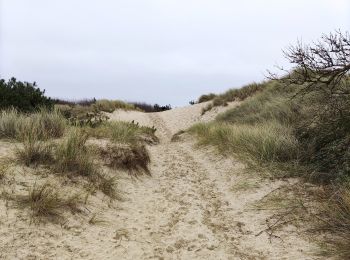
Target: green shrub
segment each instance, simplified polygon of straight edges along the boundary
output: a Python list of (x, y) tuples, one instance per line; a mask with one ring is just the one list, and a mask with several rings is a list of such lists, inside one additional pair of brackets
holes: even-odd
[(42, 91), (38, 88), (37, 88), (35, 83), (31, 84), (30, 83), (17, 81), (15, 78), (11, 78), (7, 83), (4, 79), (0, 79), (0, 109), (7, 109), (13, 107), (21, 111), (30, 112), (35, 110), (40, 107), (53, 108), (53, 101), (45, 96), (45, 91)]

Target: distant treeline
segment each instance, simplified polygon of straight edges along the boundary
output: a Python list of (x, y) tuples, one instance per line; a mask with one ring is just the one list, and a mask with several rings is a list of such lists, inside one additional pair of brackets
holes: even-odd
[(87, 107), (95, 105), (108, 105), (110, 107), (118, 108), (137, 109), (146, 112), (159, 112), (169, 110), (171, 109), (171, 105), (148, 104), (144, 102), (126, 102), (115, 100), (97, 100), (96, 98), (92, 98), (76, 100), (71, 100), (55, 98), (53, 99), (45, 95), (45, 91), (38, 88), (35, 82), (33, 83), (19, 81), (13, 77), (7, 81), (4, 79), (0, 79), (0, 109), (6, 109), (12, 107), (24, 112), (31, 112), (39, 108), (44, 107), (48, 109), (52, 109), (56, 105), (80, 106)]
[[(160, 112), (172, 109), (170, 104), (168, 105), (164, 105), (164, 106), (157, 104), (150, 104), (143, 102), (124, 102), (135, 107), (136, 108), (145, 112)], [(95, 97), (90, 99), (71, 100), (59, 99), (54, 99), (54, 103), (56, 104), (63, 105), (68, 105), (72, 106), (76, 105), (85, 106), (89, 106), (98, 103), (98, 101)]]

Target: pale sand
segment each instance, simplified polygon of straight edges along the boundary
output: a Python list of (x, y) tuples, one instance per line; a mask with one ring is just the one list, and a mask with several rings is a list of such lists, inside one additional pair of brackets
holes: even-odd
[[(160, 144), (148, 147), (152, 157), (151, 168), (152, 177), (142, 177), (136, 180), (129, 177), (124, 173), (113, 173), (120, 175), (119, 186), (126, 201), (109, 203), (100, 193), (90, 198), (84, 212), (68, 218), (67, 223), (60, 225), (50, 223), (37, 225), (29, 224), (28, 212), (14, 208), (10, 202), (7, 206), (5, 199), (0, 199), (0, 259), (317, 259), (312, 253), (316, 246), (294, 232), (279, 233), (284, 240), (274, 239), (271, 242), (265, 233), (257, 236), (260, 231), (266, 228), (265, 221), (271, 212), (252, 210), (252, 205), (271, 191), (289, 182), (259, 179), (244, 172), (244, 165), (233, 159), (220, 157), (212, 148), (199, 149), (195, 147), (191, 137), (186, 136), (177, 142), (170, 142), (172, 135), (178, 131), (186, 129), (194, 123), (212, 120), (217, 113), (238, 104), (232, 102), (228, 107), (218, 108), (201, 116), (201, 108), (207, 104), (199, 104), (160, 113), (149, 113), (117, 111), (110, 115), (111, 120), (136, 121), (143, 125), (156, 126)], [(52, 176), (44, 177), (22, 169), (21, 173), (16, 173), (6, 179), (6, 183), (0, 185), (7, 191), (19, 192), (27, 190), (27, 186), (35, 181), (42, 181)], [(257, 183), (256, 187), (238, 192), (232, 191), (232, 187), (243, 180)], [(0, 154), (11, 154), (9, 148), (12, 144), (1, 142)], [(103, 223), (89, 224), (88, 220), (95, 214)], [(68, 185), (65, 189), (75, 189)]]

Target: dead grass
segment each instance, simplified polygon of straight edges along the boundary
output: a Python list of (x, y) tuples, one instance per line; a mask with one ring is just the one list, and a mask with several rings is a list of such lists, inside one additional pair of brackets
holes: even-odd
[[(350, 259), (350, 195), (350, 191), (349, 187), (344, 187), (338, 188), (335, 192), (330, 191), (326, 191), (323, 195), (327, 198), (327, 202), (324, 205), (321, 217), (322, 220), (319, 228), (322, 230), (328, 230), (331, 234), (327, 238), (324, 244), (323, 255), (336, 257), (338, 259)], [(332, 193), (331, 197), (327, 196)]]
[(140, 126), (137, 124), (132, 122), (130, 123), (128, 122), (116, 121), (114, 122), (107, 122), (96, 128), (91, 128), (87, 129), (91, 136), (98, 138), (108, 138), (112, 141), (117, 143), (132, 144), (136, 144), (140, 142), (144, 142), (152, 144), (157, 143), (159, 139), (155, 135), (156, 129), (144, 126)]
[(140, 144), (134, 145), (128, 146), (130, 145), (116, 144), (110, 144), (105, 147), (100, 149), (101, 158), (104, 160), (109, 167), (127, 170), (130, 174), (135, 175), (144, 174), (142, 173), (150, 174), (148, 167), (149, 161), (150, 163), (150, 158), (147, 150), (145, 146)]
[(185, 131), (183, 130), (181, 130), (179, 131), (172, 136), (171, 141), (172, 142), (176, 142), (181, 140), (181, 135), (185, 133)]
[(3, 181), (8, 173), (11, 166), (11, 164), (9, 160), (5, 159), (1, 159), (0, 162), (0, 182)]
[(16, 152), (17, 157), (18, 161), (25, 164), (26, 166), (42, 164), (46, 164), (53, 161), (53, 154), (52, 156), (53, 145), (37, 139), (38, 137), (35, 129), (28, 129), (26, 135), (22, 136), (23, 144), (22, 148), (17, 147)]
[(62, 196), (62, 193), (59, 192), (60, 189), (54, 189), (51, 184), (46, 183), (42, 185), (34, 185), (30, 190), (27, 195), (18, 196), (17, 201), (19, 205), (25, 207), (29, 207), (31, 211), (31, 216), (35, 218), (45, 218), (56, 219), (62, 217), (63, 211), (70, 210), (71, 212), (75, 212), (79, 211), (79, 205), (81, 202), (80, 195), (71, 195), (67, 197)]
[(35, 134), (38, 140), (46, 140), (50, 138), (58, 138), (63, 136), (66, 126), (66, 121), (62, 115), (57, 110), (49, 111), (45, 109), (41, 109), (33, 113), (28, 115), (20, 113), (14, 109), (7, 110), (1, 111), (0, 116), (0, 138), (13, 139), (17, 140), (22, 141), (30, 134)]
[(87, 133), (82, 130), (78, 128), (72, 128), (71, 130), (65, 138), (61, 143), (57, 145), (54, 156), (55, 158), (55, 163), (53, 167), (56, 172), (68, 173), (72, 174), (76, 173), (76, 174), (84, 176), (88, 176), (93, 175), (97, 171), (93, 161), (93, 159), (86, 146), (86, 142), (88, 138)]

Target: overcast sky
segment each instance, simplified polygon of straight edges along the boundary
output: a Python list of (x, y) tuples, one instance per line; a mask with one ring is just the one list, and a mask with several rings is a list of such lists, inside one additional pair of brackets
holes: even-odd
[(350, 30), (350, 0), (246, 0), (242, 1), (222, 0), (63, 0), (56, 1), (40, 0), (0, 0), (0, 77), (7, 79), (14, 76), (20, 80), (37, 82), (40, 88), (44, 88), (49, 96), (72, 99), (95, 97), (102, 98), (154, 102), (176, 106), (185, 105), (191, 100), (207, 92), (221, 92), (229, 88), (238, 87), (250, 82), (263, 80), (267, 69), (272, 69), (275, 64), (286, 65), (281, 50), (300, 39), (306, 42), (317, 39), (323, 33), (327, 33), (337, 29)]

